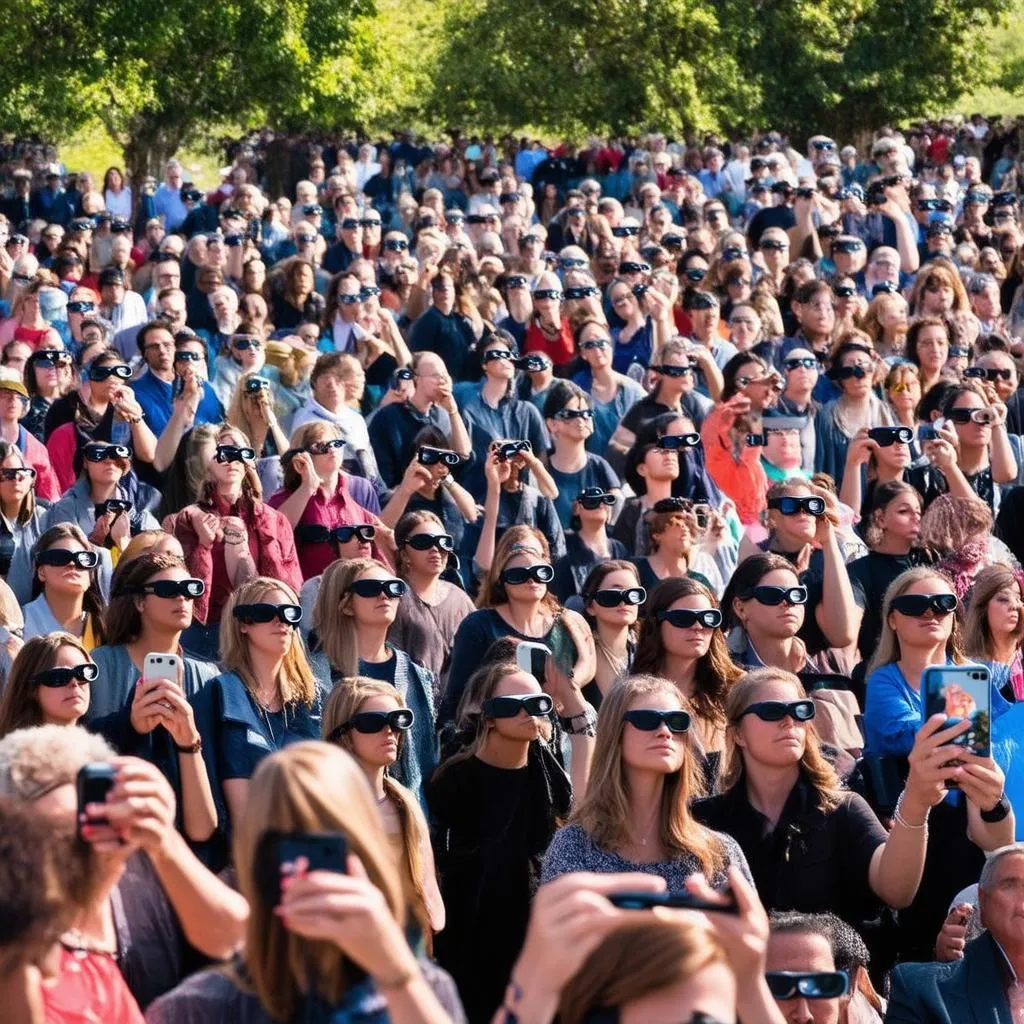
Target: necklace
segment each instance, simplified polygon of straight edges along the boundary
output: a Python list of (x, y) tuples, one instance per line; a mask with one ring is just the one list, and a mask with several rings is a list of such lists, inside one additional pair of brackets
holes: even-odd
[(628, 674), (630, 657), (628, 647), (624, 656), (619, 657), (603, 640), (596, 632), (594, 638), (596, 647), (601, 653), (613, 671), (616, 680), (623, 678)]
[(660, 809), (660, 801), (656, 805), (652, 814), (645, 828), (639, 841), (631, 838), (634, 846), (646, 847), (648, 838), (658, 816)]

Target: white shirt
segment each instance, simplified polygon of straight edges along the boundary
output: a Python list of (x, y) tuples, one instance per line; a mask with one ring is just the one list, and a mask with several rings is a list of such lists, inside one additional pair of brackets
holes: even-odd
[(130, 220), (132, 215), (132, 191), (130, 187), (124, 187), (118, 194), (108, 189), (104, 193), (105, 208), (114, 216)]

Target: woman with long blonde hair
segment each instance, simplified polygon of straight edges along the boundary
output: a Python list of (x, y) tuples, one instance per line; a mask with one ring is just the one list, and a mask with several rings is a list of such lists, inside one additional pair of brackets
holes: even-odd
[(902, 356), (904, 348), (908, 324), (908, 303), (899, 293), (886, 293), (875, 296), (870, 303), (867, 311), (860, 324), (860, 328), (871, 337), (875, 349), (881, 357), (890, 360)]
[[(418, 961), (405, 938), (406, 904), (401, 879), (372, 792), (355, 759), (338, 747), (320, 742), (302, 742), (267, 757), (252, 776), (248, 806), (235, 831), (233, 849), (239, 889), (250, 907), (244, 950), (232, 964), (216, 966), (191, 977), (148, 1008), (153, 1021), (187, 1020), (200, 1024), (245, 1020), (255, 1024), (310, 1018), (386, 1019), (394, 1024), (442, 1024), (461, 1017), (459, 999), (450, 978), (426, 960)], [(341, 835), (349, 855), (336, 871), (308, 871), (308, 864), (283, 858), (283, 843), (291, 836), (312, 833)]]
[(1011, 702), (1024, 700), (1024, 669), (1022, 665), (1021, 646), (1024, 639), (1024, 593), (1021, 574), (1004, 565), (996, 564), (982, 569), (975, 577), (964, 621), (964, 647), (969, 658), (987, 665), (990, 670), (993, 690), (998, 690)]
[(382, 816), (386, 833), (400, 869), (407, 900), (424, 932), (429, 951), (432, 933), (443, 930), (445, 921), (444, 906), (438, 886), (427, 821), (415, 795), (391, 776), (389, 770), (395, 763), (415, 719), (414, 711), (406, 707), (394, 687), (387, 683), (358, 676), (347, 679), (331, 693), (324, 710), (322, 729), (324, 739), (341, 747), (353, 755), (369, 781)]
[(309, 643), (311, 668), (322, 690), (328, 693), (352, 677), (368, 677), (392, 686), (415, 715), (414, 726), (398, 755), (395, 777), (422, 799), (423, 786), (437, 765), (437, 745), (434, 730), (434, 676), (387, 640), (397, 614), (399, 599), (407, 593), (408, 585), (377, 561), (365, 558), (335, 560), (324, 574), (312, 613)]
[(228, 599), (220, 626), (221, 663), (225, 671), (208, 682), (201, 695), (203, 705), (211, 710), (217, 778), (211, 781), (223, 831), (236, 827), (246, 808), (249, 780), (258, 763), (268, 754), (300, 740), (319, 738), (324, 691), (319, 687), (310, 668), (298, 628), (302, 613), (294, 589), (274, 578), (257, 577), (239, 586)]

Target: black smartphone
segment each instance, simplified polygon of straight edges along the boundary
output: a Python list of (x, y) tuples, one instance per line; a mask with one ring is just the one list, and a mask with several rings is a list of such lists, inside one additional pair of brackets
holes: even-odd
[(677, 892), (648, 893), (644, 892), (624, 892), (608, 894), (608, 899), (613, 905), (622, 909), (637, 910), (651, 909), (657, 907), (664, 907), (730, 914), (738, 914), (738, 908), (730, 893), (726, 892), (728, 902), (724, 904), (714, 903), (685, 891)]
[[(78, 772), (76, 782), (77, 806), (80, 831), (82, 823), (81, 819), (87, 805), (106, 802), (107, 796), (116, 782), (116, 769), (113, 764), (101, 763), (86, 763)], [(105, 818), (91, 817), (89, 823), (103, 823)]]
[(185, 383), (184, 377), (176, 375), (172, 386), (172, 399), (179, 397), (183, 394)]
[(918, 440), (923, 442), (930, 441), (939, 440), (940, 436), (932, 423), (919, 425), (918, 430)]
[(765, 446), (767, 439), (765, 433), (758, 434), (748, 433), (746, 436), (746, 445), (749, 447), (758, 447)]
[(348, 851), (348, 844), (345, 836), (339, 833), (288, 833), (278, 837), (276, 841), (276, 853), (273, 859), (278, 871), (278, 889), (276, 902), (280, 902), (280, 867), (301, 857), (306, 859), (308, 866), (307, 871), (328, 871), (341, 874), (347, 873), (346, 867)]

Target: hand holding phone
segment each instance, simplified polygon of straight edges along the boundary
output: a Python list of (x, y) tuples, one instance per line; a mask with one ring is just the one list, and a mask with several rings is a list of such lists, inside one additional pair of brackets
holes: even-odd
[(108, 795), (116, 781), (116, 769), (113, 764), (104, 762), (83, 764), (76, 777), (77, 817), (77, 829), (80, 837), (83, 824), (101, 824), (105, 822), (105, 818), (94, 816), (90, 817), (86, 815), (86, 807), (91, 804), (105, 803)]

